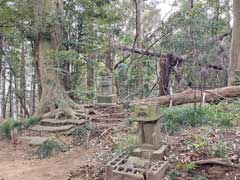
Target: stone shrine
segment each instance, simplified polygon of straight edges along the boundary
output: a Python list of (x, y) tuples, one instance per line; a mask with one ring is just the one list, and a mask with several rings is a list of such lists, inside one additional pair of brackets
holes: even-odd
[(141, 106), (136, 110), (135, 115), (135, 117), (138, 123), (138, 131), (140, 143), (140, 146), (133, 151), (133, 156), (135, 156), (148, 159), (162, 159), (163, 155), (167, 148), (167, 146), (163, 144), (161, 136), (160, 117), (160, 116), (156, 107), (148, 106)]
[(140, 143), (139, 147), (134, 150), (131, 156), (125, 155), (121, 155), (117, 157), (108, 163), (106, 169), (106, 176), (105, 180), (158, 180), (162, 179), (165, 173), (169, 166), (169, 161), (163, 161), (164, 154), (167, 149), (167, 145), (164, 145), (161, 140), (160, 121), (160, 116), (156, 113), (156, 109), (148, 106), (142, 106), (139, 108), (135, 109), (135, 117), (138, 122), (138, 131)]
[(97, 103), (102, 104), (110, 104), (117, 103), (117, 96), (118, 95), (114, 94), (113, 81), (113, 77), (111, 73), (106, 71), (100, 73), (100, 89), (99, 93), (100, 93), (97, 97)]

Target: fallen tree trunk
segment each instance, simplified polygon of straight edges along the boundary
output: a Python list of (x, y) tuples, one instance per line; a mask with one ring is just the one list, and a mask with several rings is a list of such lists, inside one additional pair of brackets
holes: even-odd
[[(178, 105), (192, 103), (201, 102), (202, 100), (202, 95), (200, 90), (197, 90), (189, 89), (181, 93), (175, 94), (170, 96), (170, 95), (152, 98), (143, 99), (137, 100), (130, 102), (130, 106), (133, 105), (141, 104), (150, 105), (169, 105), (172, 100), (172, 105)], [(205, 94), (205, 101), (208, 102), (214, 102), (219, 101), (223, 99), (230, 98), (240, 97), (240, 86), (230, 86), (228, 87), (219, 88), (208, 90), (204, 90)]]

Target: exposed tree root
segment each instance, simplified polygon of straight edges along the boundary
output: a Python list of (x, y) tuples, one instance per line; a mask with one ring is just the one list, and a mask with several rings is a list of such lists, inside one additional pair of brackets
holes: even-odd
[(240, 165), (227, 163), (228, 162), (223, 162), (223, 159), (219, 159), (220, 158), (216, 159), (211, 159), (203, 160), (195, 161), (191, 162), (197, 165), (200, 165), (213, 164), (224, 166), (236, 168), (240, 168)]
[(79, 119), (81, 117), (86, 117), (86, 113), (87, 114), (83, 108), (79, 105), (73, 105), (75, 106), (70, 105), (69, 106), (61, 107), (53, 110), (49, 112), (42, 115), (41, 118), (44, 119), (50, 118), (57, 119)]

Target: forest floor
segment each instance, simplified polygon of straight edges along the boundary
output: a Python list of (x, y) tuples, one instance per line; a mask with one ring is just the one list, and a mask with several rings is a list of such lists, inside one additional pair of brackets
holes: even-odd
[[(127, 121), (115, 123), (93, 123), (94, 132), (91, 137), (83, 141), (75, 137), (56, 135), (59, 139), (69, 146), (68, 150), (53, 157), (46, 159), (39, 159), (33, 153), (37, 149), (23, 144), (11, 145), (8, 141), (0, 140), (0, 180), (61, 180), (104, 180), (105, 168), (106, 163), (119, 153), (125, 150), (131, 151), (137, 145), (136, 138), (136, 132), (137, 128), (136, 123), (131, 123), (128, 119)], [(206, 179), (213, 180), (240, 180), (240, 167), (236, 168), (232, 167), (232, 163), (240, 165), (240, 126), (236, 126), (227, 128), (218, 128), (205, 125), (197, 127), (182, 129), (171, 136), (163, 133), (163, 141), (170, 147), (164, 159), (169, 161), (171, 165), (166, 175), (165, 179), (174, 180), (202, 180)], [(212, 163), (197, 166), (193, 162), (200, 160), (207, 160), (219, 158), (221, 162), (225, 162), (227, 166), (219, 165)]]

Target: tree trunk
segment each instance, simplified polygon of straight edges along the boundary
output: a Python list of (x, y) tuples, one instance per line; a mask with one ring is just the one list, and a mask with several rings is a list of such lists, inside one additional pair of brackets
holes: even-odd
[(35, 112), (36, 98), (36, 70), (35, 69), (37, 68), (34, 68), (34, 72), (32, 76), (32, 86), (31, 90), (32, 88), (31, 93), (31, 110), (32, 116)]
[(228, 83), (229, 86), (234, 85), (235, 85), (236, 76), (237, 74), (240, 70), (240, 50), (239, 52), (240, 46), (240, 31), (239, 33), (240, 25), (240, 1), (238, 0), (233, 0), (233, 24), (231, 49), (230, 58), (229, 76)]
[(12, 89), (13, 77), (11, 70), (9, 73), (9, 79), (10, 77), (9, 82), (9, 117), (13, 117), (13, 87)]
[(159, 87), (159, 92), (160, 96), (168, 95), (169, 93), (169, 86), (171, 70), (170, 62), (168, 57), (161, 57), (160, 60), (160, 71), (159, 78), (160, 76)]
[(93, 86), (94, 86), (94, 59), (95, 57), (93, 56), (96, 56), (91, 53), (89, 53), (87, 63), (87, 88), (88, 90), (92, 90)]
[(20, 100), (19, 95), (18, 89), (19, 90), (18, 84), (16, 76), (15, 75), (14, 82), (14, 87), (15, 91), (14, 92), (16, 101), (15, 105), (16, 111), (16, 115), (18, 118), (19, 114), (19, 98)]
[[(136, 46), (138, 49), (142, 49), (142, 28), (141, 19), (141, 15), (142, 7), (141, 9), (142, 4), (142, 0), (135, 0), (136, 10)], [(142, 58), (138, 58), (136, 68), (137, 68), (136, 83), (136, 88), (138, 92), (139, 93), (140, 93), (140, 89), (142, 84)]]
[(2, 114), (2, 118), (5, 119), (6, 117), (6, 66), (5, 62), (3, 62), (2, 77), (2, 108), (1, 110)]
[(3, 50), (3, 37), (1, 33), (0, 34), (0, 78), (1, 80), (2, 68), (2, 64)]
[(32, 46), (33, 50), (32, 49), (33, 53), (34, 62), (35, 72), (35, 80), (37, 84), (38, 100), (40, 100), (42, 92), (42, 89), (40, 77), (39, 64), (38, 66), (39, 58), (39, 42), (38, 38), (36, 38), (33, 43), (33, 48)]
[[(2, 71), (3, 67), (2, 69), (3, 65), (3, 59), (2, 61), (3, 53), (3, 37), (1, 33), (0, 34), (0, 89), (2, 87), (3, 83), (1, 83), (3, 80)], [(1, 106), (2, 108), (1, 107), (2, 117), (3, 115), (3, 110), (2, 112), (3, 108), (3, 101), (2, 102)], [(2, 92), (2, 98), (3, 96), (3, 90)], [(0, 113), (0, 117), (1, 119), (1, 115)], [(0, 97), (1, 98), (1, 95)], [(3, 100), (3, 97), (2, 99)]]
[[(38, 64), (40, 80), (42, 88), (42, 92), (39, 104), (38, 104), (36, 109), (35, 116), (39, 117), (43, 117), (44, 114), (55, 110), (59, 108), (66, 109), (65, 106), (71, 102), (73, 102), (67, 94), (66, 95), (63, 79), (63, 75), (59, 70), (60, 66), (58, 64), (56, 57), (57, 52), (61, 47), (63, 35), (60, 19), (62, 15), (63, 11), (63, 0), (39, 0), (35, 2), (34, 12), (36, 23), (36, 28), (38, 28), (38, 43), (36, 48), (38, 49)], [(40, 29), (38, 22), (42, 23), (42, 27), (49, 27), (45, 29)], [(52, 19), (51, 24), (47, 24), (46, 19)]]
[[(172, 101), (172, 105), (178, 105), (192, 103), (200, 102), (202, 101), (201, 90), (196, 90), (190, 89), (181, 93), (175, 94), (171, 96), (164, 96), (153, 98), (149, 98), (140, 100), (136, 100), (131, 102), (130, 105), (136, 105), (140, 104), (145, 105), (159, 105), (168, 106)], [(219, 101), (226, 98), (231, 98), (240, 97), (240, 86), (228, 86), (230, 87), (219, 88), (208, 90), (204, 90), (206, 96), (205, 97), (206, 102), (214, 102)]]
[(26, 86), (25, 71), (25, 64), (26, 66), (25, 59), (25, 50), (24, 43), (22, 44), (21, 57), (21, 76), (20, 85), (21, 93), (20, 95), (23, 103), (23, 106), (22, 106), (21, 104), (20, 110), (21, 116), (24, 117), (26, 116), (26, 112), (24, 111), (24, 107), (22, 107), (25, 106), (26, 108)]
[(194, 0), (189, 0), (189, 8), (192, 9), (194, 5)]

